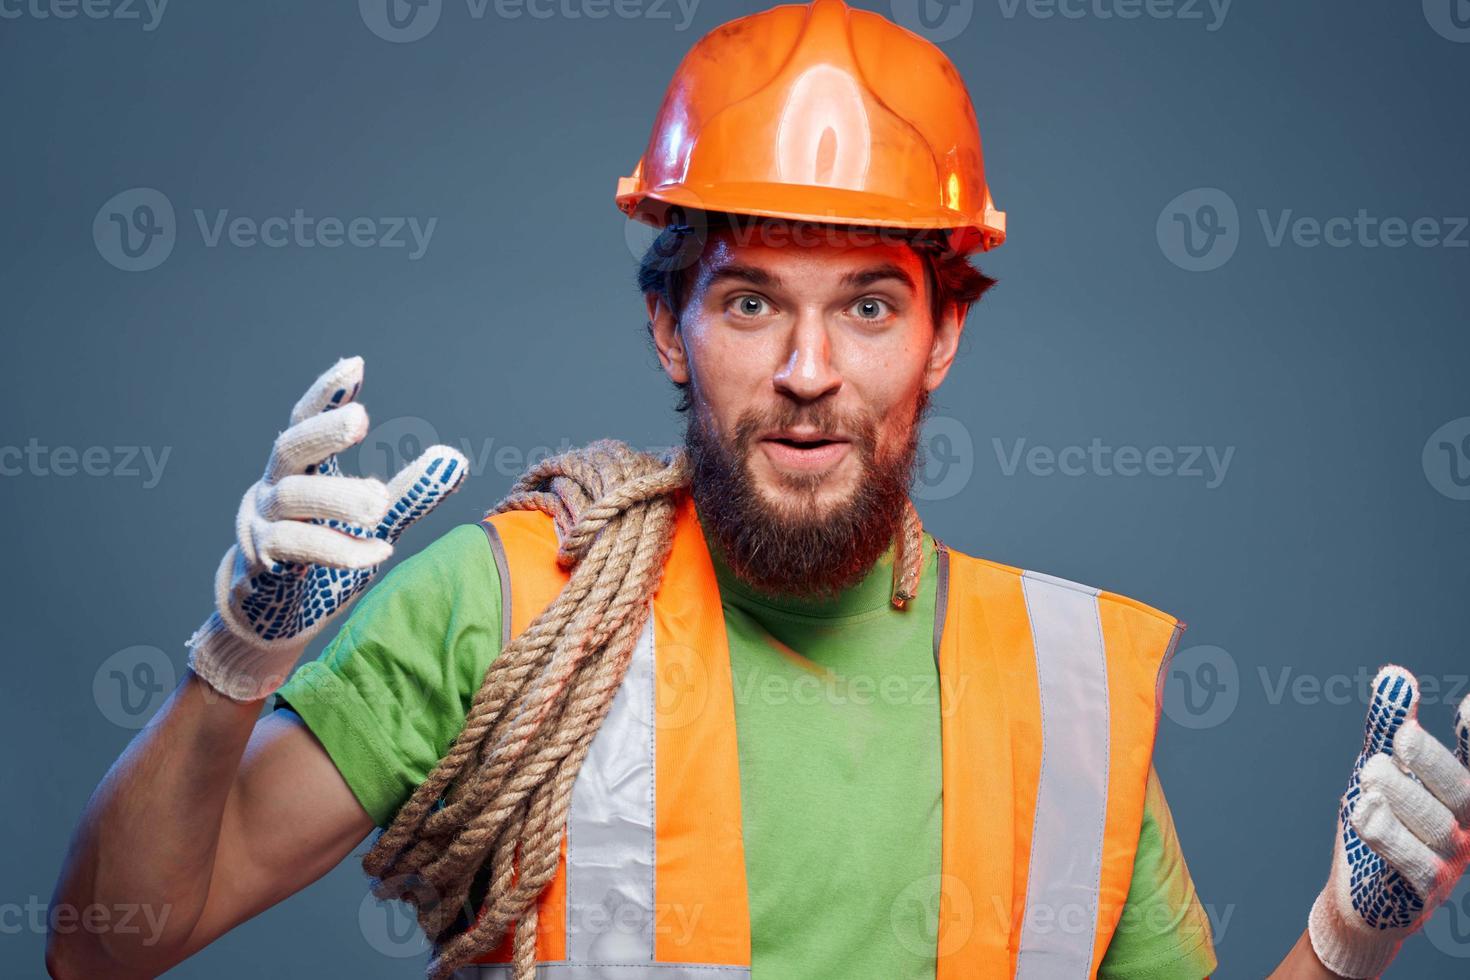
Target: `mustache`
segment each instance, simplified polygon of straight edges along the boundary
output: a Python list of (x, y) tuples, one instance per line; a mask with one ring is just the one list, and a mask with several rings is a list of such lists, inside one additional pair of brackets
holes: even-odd
[(789, 403), (772, 412), (749, 410), (739, 417), (733, 435), (733, 448), (742, 458), (748, 453), (755, 440), (764, 432), (797, 428), (810, 428), (839, 435), (849, 440), (865, 458), (871, 459), (875, 451), (877, 439), (877, 422), (869, 413), (851, 413), (841, 414), (829, 403), (810, 405), (795, 405)]

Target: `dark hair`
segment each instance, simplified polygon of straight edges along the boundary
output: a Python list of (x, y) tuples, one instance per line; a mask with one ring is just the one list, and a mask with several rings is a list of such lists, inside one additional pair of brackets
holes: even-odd
[[(636, 281), (640, 293), (658, 295), (677, 320), (681, 320), (689, 294), (692, 272), (710, 238), (705, 229), (741, 225), (741, 217), (711, 213), (699, 216), (699, 225), (672, 223), (665, 226), (646, 250), (640, 261)], [(896, 239), (891, 231), (873, 229), (870, 234), (904, 241), (919, 255), (925, 267), (933, 321), (936, 325), (949, 304), (957, 304), (961, 325), (965, 321), (972, 307), (997, 282), (972, 265), (967, 256), (951, 250), (943, 233), (915, 233)], [(675, 410), (683, 414), (693, 407), (688, 382), (674, 382), (681, 395)], [(652, 340), (654, 326), (650, 320), (646, 326)], [(747, 219), (747, 223), (754, 220), (769, 224), (770, 219)]]

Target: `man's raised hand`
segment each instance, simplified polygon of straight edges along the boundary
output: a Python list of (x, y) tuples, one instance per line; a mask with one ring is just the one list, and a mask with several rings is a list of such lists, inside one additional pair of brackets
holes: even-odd
[(447, 446), (432, 446), (389, 481), (341, 475), (337, 455), (363, 440), (369, 429), (367, 411), (355, 400), (364, 377), (361, 357), (343, 358), (319, 378), (293, 408), (290, 427), (277, 437), (262, 478), (246, 491), (236, 517), (236, 542), (224, 556), (215, 580), (216, 610), (189, 641), (189, 666), (210, 686), (238, 702), (262, 699), (281, 686), (306, 646), (327, 620), (364, 591), (404, 530), (458, 489), (468, 470), (464, 455)]
[(1363, 744), (1340, 804), (1332, 870), (1326, 887), (1314, 902), (1307, 929), (1317, 957), (1331, 971), (1348, 978), (1376, 977), (1384, 970), (1408, 935), (1421, 927), (1456, 884), (1470, 862), (1470, 696), (1461, 703), (1455, 717), (1453, 752), (1427, 733), (1418, 723), (1419, 686), (1411, 672), (1392, 664), (1380, 670), (1374, 681)]

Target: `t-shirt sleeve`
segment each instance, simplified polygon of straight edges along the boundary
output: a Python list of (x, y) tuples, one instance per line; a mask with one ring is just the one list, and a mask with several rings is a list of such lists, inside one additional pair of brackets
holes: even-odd
[(502, 637), (500, 578), (487, 536), (479, 525), (461, 525), (398, 564), (362, 597), (318, 659), (303, 664), (279, 691), (275, 706), (293, 709), (322, 744), (356, 797), (378, 826), (388, 826), (397, 811), (440, 760), (463, 725), (469, 706), (500, 646)]
[(1218, 968), (1210, 923), (1196, 893), (1157, 773), (1150, 767), (1144, 816), (1128, 897), (1117, 928), (1097, 973), (1101, 980), (1202, 980)]

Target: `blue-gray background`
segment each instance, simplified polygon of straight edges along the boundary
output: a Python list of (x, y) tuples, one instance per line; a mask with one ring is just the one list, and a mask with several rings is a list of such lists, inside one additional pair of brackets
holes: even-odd
[[(1346, 5), (1326, 0), (1217, 6), (1099, 0), (1056, 6), (980, 0), (928, 9), (930, 30), (963, 71), (978, 107), (994, 195), (1011, 216), (1012, 239), (979, 263), (1003, 282), (974, 313), (962, 356), (938, 397), (920, 506), (928, 526), (961, 550), (1126, 592), (1188, 619), (1156, 756), (1196, 883), (1215, 920), (1222, 977), (1262, 976), (1294, 942), (1327, 871), (1336, 802), (1361, 737), (1362, 695), (1342, 680), (1400, 661), (1440, 687), (1423, 714), (1441, 736), (1470, 667), (1467, 332), (1470, 30), (1465, 0)], [(475, 477), (400, 548), (408, 552), (495, 503), (529, 455), (610, 435), (652, 447), (678, 438), (671, 394), (646, 345), (625, 224), (610, 202), (615, 178), (632, 169), (671, 71), (697, 36), (760, 3), (557, 0), (556, 6), (442, 0), (395, 36), (378, 2), (207, 4), (76, 9), (2, 0), (0, 38), (4, 165), (0, 284), (6, 655), (0, 700), (5, 802), (0, 819), (0, 975), (40, 976), (43, 940), (33, 908), (48, 899), (69, 832), (90, 791), (184, 664), (182, 641), (209, 610), (211, 573), (230, 539), (234, 509), (299, 392), (340, 354), (363, 354), (375, 434), (357, 461), (375, 470), (425, 437), (469, 446)], [(170, 974), (182, 977), (418, 977), (423, 962), (395, 919), (370, 902), (355, 858), (322, 881), (234, 932)], [(195, 218), (292, 216), (436, 220), (426, 251), (405, 248), (208, 245)], [(1470, 899), (1464, 886), (1394, 968), (1395, 977), (1462, 975), (1470, 964)], [(140, 187), (157, 190), (175, 211), (173, 250), (153, 269), (128, 272), (109, 215), (131, 213)], [(1393, 248), (1366, 222), (1333, 246), (1275, 229), (1282, 220), (1352, 218), (1434, 219)], [(1107, 457), (1061, 472), (1029, 452), (1091, 446), (1157, 451), (1153, 471), (1121, 476)], [(914, 0), (857, 4), (913, 20)], [(1189, 446), (1230, 455), (1222, 480)], [(1180, 237), (1186, 223), (1209, 251), (1192, 260)]]

